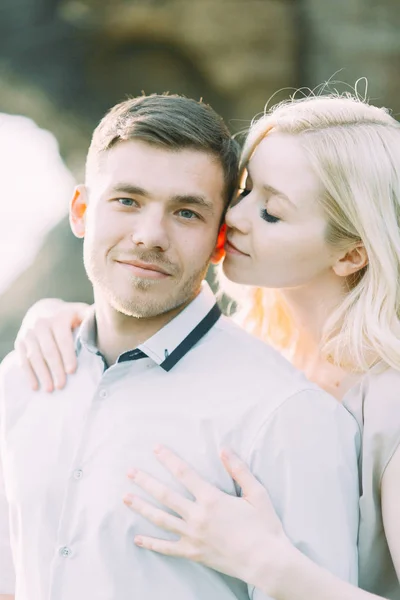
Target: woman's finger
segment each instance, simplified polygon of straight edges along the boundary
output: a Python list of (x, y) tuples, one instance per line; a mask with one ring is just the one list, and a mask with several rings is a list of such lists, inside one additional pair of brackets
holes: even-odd
[(16, 339), (14, 346), (16, 352), (22, 369), (25, 374), (28, 378), (29, 384), (32, 390), (36, 392), (39, 388), (39, 382), (35, 374), (27, 357), (26, 349), (22, 340)]
[(268, 493), (264, 487), (251, 472), (245, 462), (229, 449), (225, 448), (221, 450), (221, 458), (225, 468), (230, 475), (238, 484), (242, 491), (242, 497), (249, 501), (252, 505), (263, 507), (270, 506), (272, 510), (274, 510)]
[(189, 465), (170, 450), (163, 446), (157, 446), (154, 451), (159, 461), (170, 471), (172, 475), (190, 491), (197, 500), (209, 498), (213, 497), (219, 490), (200, 477)]
[(187, 499), (180, 494), (172, 490), (148, 474), (142, 471), (134, 469), (128, 473), (128, 477), (135, 483), (155, 499), (178, 514), (185, 519), (187, 520), (193, 507), (193, 502)]
[(163, 529), (179, 535), (184, 535), (185, 528), (185, 524), (183, 520), (168, 513), (167, 512), (157, 508), (139, 497), (128, 493), (123, 500), (126, 505), (146, 519), (155, 525)]
[(154, 551), (161, 554), (168, 556), (173, 556), (183, 558), (189, 558), (188, 554), (185, 550), (184, 546), (179, 542), (173, 542), (156, 538), (145, 536), (139, 535), (141, 536), (135, 536), (134, 541), (136, 545), (142, 548)]
[(75, 348), (75, 340), (69, 323), (63, 322), (56, 323), (53, 327), (53, 335), (61, 356), (64, 373), (72, 374), (76, 371), (77, 365), (77, 360)]
[[(52, 392), (54, 389), (54, 383), (48, 366), (44, 358), (37, 340), (36, 337), (29, 333), (25, 336), (23, 345), (19, 345), (19, 352), (23, 352), (20, 357), (23, 364), (28, 362), (36, 377), (39, 383), (39, 386), (48, 392)], [(27, 375), (29, 378), (29, 374), (27, 371)]]
[(67, 306), (70, 314), (72, 309), (72, 317), (70, 325), (71, 329), (74, 329), (80, 325), (91, 309), (91, 305), (81, 302), (70, 304), (65, 305)]
[(34, 333), (36, 337), (41, 353), (47, 365), (54, 384), (57, 389), (61, 389), (65, 386), (67, 379), (61, 352), (61, 350), (53, 334), (52, 330), (46, 322), (37, 326)]
[(71, 374), (75, 372), (78, 364), (75, 347), (75, 339), (73, 334), (73, 330), (80, 326), (82, 322), (87, 315), (91, 307), (87, 304), (83, 303), (64, 304), (63, 308), (52, 318), (51, 325), (53, 335), (58, 347), (59, 352), (61, 356), (64, 374)]

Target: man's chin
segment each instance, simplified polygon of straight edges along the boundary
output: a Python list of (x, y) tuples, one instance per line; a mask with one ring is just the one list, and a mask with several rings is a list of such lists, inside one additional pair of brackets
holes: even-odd
[(178, 299), (168, 298), (162, 299), (159, 294), (149, 294), (138, 294), (139, 297), (131, 298), (133, 297), (113, 297), (112, 304), (114, 310), (128, 317), (140, 319), (150, 319), (167, 313), (177, 308), (181, 303)]

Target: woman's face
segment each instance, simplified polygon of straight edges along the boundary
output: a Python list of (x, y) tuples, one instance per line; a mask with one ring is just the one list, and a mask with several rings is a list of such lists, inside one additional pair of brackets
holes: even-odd
[(236, 283), (272, 288), (288, 288), (302, 286), (326, 274), (337, 260), (337, 256), (325, 241), (326, 219), (318, 199), (324, 191), (309, 162), (306, 153), (295, 136), (279, 133), (271, 133), (262, 140), (249, 162), (245, 190), (239, 197), (239, 201), (229, 209), (226, 219), (228, 228), (225, 260), (222, 268), (227, 277)]

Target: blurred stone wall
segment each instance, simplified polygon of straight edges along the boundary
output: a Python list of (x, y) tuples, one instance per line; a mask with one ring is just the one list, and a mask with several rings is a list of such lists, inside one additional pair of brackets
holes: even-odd
[[(243, 129), (277, 91), (271, 102), (279, 101), (300, 86), (313, 88), (332, 77), (353, 85), (358, 78), (365, 76), (369, 79), (369, 95), (377, 104), (391, 106), (396, 114), (400, 112), (400, 40), (399, 32), (400, 6), (396, 0), (282, 0), (85, 0), (0, 0), (0, 111), (25, 115), (56, 134), (63, 158), (79, 180), (82, 176), (84, 159), (91, 132), (104, 112), (112, 105), (130, 95), (168, 91), (204, 99), (224, 116), (233, 132)], [(33, 300), (47, 295), (91, 301), (91, 293), (81, 262), (81, 242), (72, 237), (66, 219), (51, 232), (34, 262), (0, 299), (0, 358), (10, 347), (22, 316)]]
[[(368, 81), (368, 97), (378, 105), (391, 107), (395, 116), (400, 114), (400, 5), (398, 0), (338, 0), (332, 2), (325, 0), (303, 0), (302, 5), (303, 51), (303, 73), (308, 85), (313, 87), (330, 78), (347, 82), (353, 86), (359, 77), (366, 77)], [(364, 92), (362, 83), (359, 91)]]

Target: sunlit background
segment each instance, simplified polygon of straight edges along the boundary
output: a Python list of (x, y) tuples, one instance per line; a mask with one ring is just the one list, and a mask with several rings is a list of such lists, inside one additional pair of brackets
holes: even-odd
[(0, 254), (3, 258), (0, 273), (0, 294), (5, 291), (22, 270), (30, 267), (47, 232), (65, 215), (74, 183), (74, 178), (60, 157), (57, 141), (53, 135), (38, 128), (34, 122), (24, 117), (0, 114), (0, 149), (1, 189), (0, 218)]
[(400, 7), (397, 0), (233, 0), (0, 0), (0, 357), (11, 349), (22, 315), (35, 300), (45, 295), (91, 301), (91, 292), (83, 270), (81, 242), (73, 237), (69, 229), (67, 216), (68, 202), (74, 183), (82, 178), (85, 155), (93, 129), (107, 108), (130, 95), (168, 91), (204, 99), (223, 115), (233, 132), (243, 129), (270, 98), (272, 103), (286, 97), (299, 87), (314, 88), (327, 80), (343, 82), (330, 85), (342, 90), (364, 76), (368, 81), (368, 90), (363, 79), (358, 89), (377, 104), (390, 107), (395, 115), (400, 114)]

